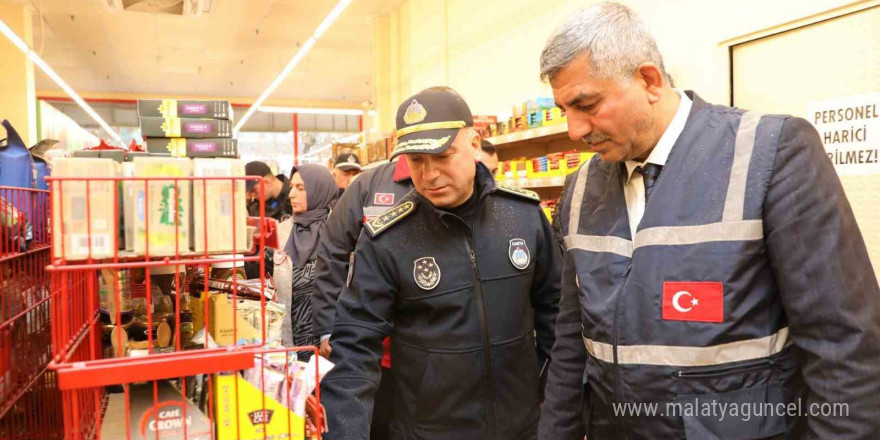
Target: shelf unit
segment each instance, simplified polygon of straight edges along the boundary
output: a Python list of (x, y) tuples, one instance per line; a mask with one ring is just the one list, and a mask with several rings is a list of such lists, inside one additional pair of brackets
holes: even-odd
[(567, 133), (567, 124), (556, 124), (511, 133), (503, 135), (499, 135), (487, 138), (487, 140), (500, 147), (502, 145), (509, 145), (524, 141), (529, 141), (552, 137), (562, 134)]
[[(567, 124), (555, 124), (487, 138), (487, 140), (497, 147), (500, 161), (510, 160), (518, 157), (526, 157), (531, 158), (574, 149), (582, 152), (584, 145), (580, 142), (569, 140), (567, 132)], [(536, 191), (545, 199), (557, 198), (565, 181), (565, 175), (546, 178), (530, 179), (526, 178), (503, 180), (504, 183)], [(362, 167), (364, 171), (377, 167), (388, 162), (388, 160), (378, 160)]]
[[(569, 139), (567, 131), (567, 124), (554, 124), (487, 138), (487, 140), (496, 146), (500, 162), (521, 157), (532, 158), (542, 156), (553, 153), (571, 150), (585, 151), (583, 143)], [(535, 191), (544, 199), (554, 199), (558, 197), (564, 184), (565, 176), (535, 179), (522, 178), (505, 180), (501, 182)]]

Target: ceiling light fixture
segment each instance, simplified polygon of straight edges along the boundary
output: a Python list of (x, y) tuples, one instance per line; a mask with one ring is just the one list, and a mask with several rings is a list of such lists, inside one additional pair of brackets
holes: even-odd
[(78, 94), (41, 58), (10, 28), (6, 24), (4, 21), (0, 20), (0, 32), (42, 70), (48, 76), (91, 117), (116, 141), (124, 147), (125, 145), (121, 138)]
[(234, 127), (234, 133), (238, 133), (245, 123), (262, 104), (268, 98), (308, 52), (315, 43), (332, 24), (353, 0), (340, 0), (336, 5), (318, 26), (314, 32), (299, 49), (280, 73), (276, 77), (254, 103), (249, 107), (247, 111)]

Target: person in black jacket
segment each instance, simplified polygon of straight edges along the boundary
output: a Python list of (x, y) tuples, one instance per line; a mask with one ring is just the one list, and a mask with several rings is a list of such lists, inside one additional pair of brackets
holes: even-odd
[[(265, 199), (265, 217), (274, 219), (280, 223), (292, 216), (293, 212), (289, 198), (290, 188), (290, 180), (283, 174), (274, 175), (271, 169), (266, 163), (259, 161), (250, 161), (245, 166), (245, 175), (261, 177)], [(259, 187), (256, 181), (248, 181), (246, 185), (247, 208), (249, 216), (256, 217), (260, 216)], [(245, 263), (245, 271), (248, 279), (260, 278), (260, 262), (250, 261)], [(267, 246), (264, 253), (265, 264), (267, 274), (272, 276), (274, 267), (273, 260), (275, 250)]]
[(347, 284), (337, 304), (337, 314), (331, 337), (333, 369), (322, 382), (322, 399), (329, 418), (327, 439), (368, 439), (374, 396), (378, 387), (383, 339), (390, 334), (395, 383), (394, 412), (389, 439), (535, 440), (539, 409), (539, 369), (553, 344), (560, 285), (560, 252), (535, 193), (497, 184), (485, 166), (475, 163), (480, 144), (468, 106), (458, 94), (447, 88), (430, 88), (404, 101), (397, 113), (398, 142), (393, 155), (406, 154), (415, 188), (387, 213), (365, 224), (350, 266)]
[[(264, 183), (265, 199), (265, 216), (268, 218), (274, 218), (280, 223), (293, 214), (289, 199), (290, 185), (289, 179), (284, 174), (273, 175), (269, 166), (263, 162), (257, 161), (253, 161), (246, 164), (244, 173), (248, 176), (256, 176), (261, 177)], [(247, 184), (248, 211), (250, 216), (259, 216), (258, 187), (255, 181), (249, 181)]]
[[(318, 248), (316, 289), (312, 293), (312, 308), (315, 333), (321, 335), (320, 354), (329, 359), (331, 351), (329, 340), (336, 314), (336, 302), (345, 285), (349, 262), (364, 223), (384, 214), (413, 189), (406, 158), (402, 156), (396, 161), (381, 165), (360, 175), (342, 195), (328, 219)], [(375, 396), (375, 402), (372, 420), (371, 439), (385, 440), (389, 437), (388, 427), (393, 409), (394, 380), (392, 375), (390, 354), (387, 349), (388, 344), (387, 337), (383, 344), (386, 348), (381, 364), (381, 381)]]
[(353, 181), (362, 171), (362, 167), (359, 159), (357, 155), (352, 153), (342, 153), (336, 157), (331, 173), (339, 189), (339, 195), (340, 197)]

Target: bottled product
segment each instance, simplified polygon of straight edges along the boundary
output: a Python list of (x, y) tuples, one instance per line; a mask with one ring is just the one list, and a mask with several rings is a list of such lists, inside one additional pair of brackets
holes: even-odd
[(99, 279), (99, 303), (101, 322), (105, 325), (115, 325), (117, 318), (117, 308), (118, 308), (122, 326), (127, 327), (132, 322), (132, 304), (130, 288), (129, 272), (126, 270), (115, 270), (105, 269), (101, 271)]

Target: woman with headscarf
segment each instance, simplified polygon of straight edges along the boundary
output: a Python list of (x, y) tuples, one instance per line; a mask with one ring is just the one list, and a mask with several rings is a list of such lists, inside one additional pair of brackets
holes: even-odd
[[(306, 346), (319, 345), (319, 335), (314, 334), (310, 299), (315, 286), (315, 269), (318, 244), (323, 227), (338, 196), (338, 189), (329, 171), (321, 165), (302, 165), (293, 169), (290, 181), (291, 189), (289, 195), (294, 214), (290, 231), (284, 250), (283, 256), (275, 258), (276, 267), (289, 264), (292, 271), (291, 281), (275, 278), (280, 287), (284, 284), (292, 286), (292, 295), (280, 292), (279, 299), (289, 311), (285, 320), (281, 339), (285, 345)], [(313, 352), (299, 352), (300, 360), (308, 360)], [(288, 330), (292, 330), (292, 338)]]

